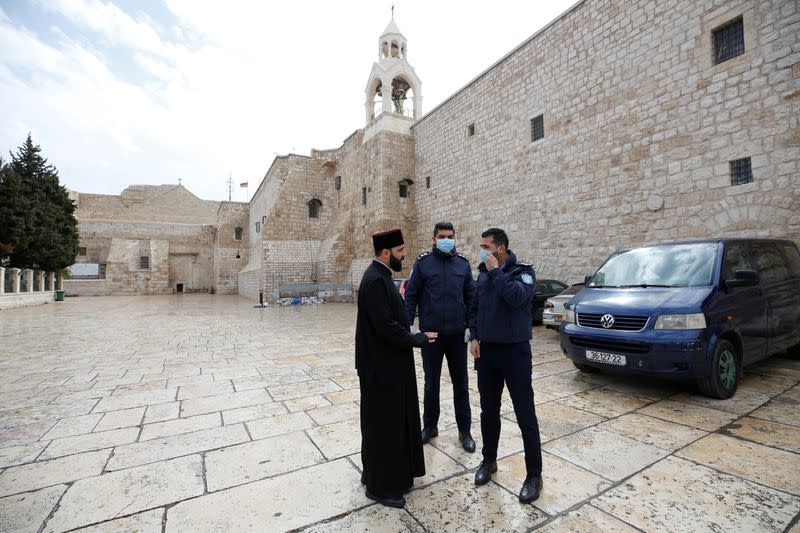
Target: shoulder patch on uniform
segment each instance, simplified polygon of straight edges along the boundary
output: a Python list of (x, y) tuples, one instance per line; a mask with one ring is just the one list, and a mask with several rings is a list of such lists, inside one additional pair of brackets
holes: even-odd
[(521, 275), (521, 279), (525, 284), (532, 285), (533, 283), (533, 277), (529, 274), (525, 273)]
[(459, 252), (459, 253), (455, 254), (459, 257), (469, 262), (469, 258), (463, 254)]
[(426, 256), (430, 255), (431, 252), (430, 251), (426, 251), (424, 252), (423, 252), (417, 256), (417, 260), (424, 258)]

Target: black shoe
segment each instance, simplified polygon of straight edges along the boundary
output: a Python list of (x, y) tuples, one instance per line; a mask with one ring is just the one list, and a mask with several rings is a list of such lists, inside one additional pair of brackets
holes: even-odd
[(430, 439), (434, 438), (438, 436), (438, 427), (434, 426), (435, 427), (429, 427), (423, 428), (421, 435), (422, 443), (427, 444), (430, 440)]
[(474, 453), (476, 449), (476, 444), (474, 440), (468, 431), (466, 432), (459, 432), (459, 439), (462, 445), (463, 449), (469, 453)]
[(497, 472), (497, 461), (488, 462), (484, 460), (481, 463), (475, 475), (475, 484), (479, 486), (487, 484), (491, 479), (491, 474)]
[(384, 498), (379, 498), (373, 495), (367, 490), (365, 493), (366, 497), (383, 505), (388, 507), (399, 508), (403, 508), (407, 502), (403, 496)]
[(543, 485), (541, 476), (536, 477), (530, 477), (526, 479), (519, 494), (519, 501), (522, 503), (529, 503), (538, 499)]

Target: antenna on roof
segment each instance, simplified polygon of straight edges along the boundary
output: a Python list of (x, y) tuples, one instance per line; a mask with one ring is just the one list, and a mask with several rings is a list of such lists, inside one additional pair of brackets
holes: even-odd
[(231, 173), (229, 170), (229, 180), (227, 181), (228, 187), (229, 202), (230, 200), (231, 202), (232, 193), (232, 189), (233, 183)]

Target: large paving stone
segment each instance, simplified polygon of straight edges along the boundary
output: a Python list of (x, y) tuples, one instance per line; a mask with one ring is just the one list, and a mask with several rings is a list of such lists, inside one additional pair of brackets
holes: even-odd
[(0, 473), (0, 496), (5, 496), (61, 483), (65, 483), (100, 474), (110, 455), (112, 450), (104, 450), (73, 455), (46, 461), (27, 464), (10, 468)]
[(109, 520), (125, 514), (131, 514), (198, 496), (204, 493), (202, 459), (198, 454), (134, 468), (109, 473), (75, 482), (61, 500), (59, 507), (44, 529), (48, 532), (56, 532)]
[(800, 455), (732, 437), (716, 434), (712, 434), (679, 451), (677, 455), (731, 474), (747, 479), (787, 492), (800, 495)]
[(214, 491), (273, 476), (301, 468), (324, 462), (324, 457), (310, 439), (302, 432), (298, 432), (228, 447), (207, 453), (205, 459), (208, 490)]
[(181, 403), (181, 407), (180, 416), (184, 418), (200, 414), (217, 412), (223, 410), (249, 406), (266, 403), (273, 401), (266, 390), (259, 389), (240, 392), (234, 392), (186, 400)]
[(249, 438), (243, 425), (238, 425), (215, 428), (139, 442), (115, 448), (114, 454), (107, 466), (107, 470), (117, 470), (173, 458), (246, 442)]
[(42, 451), (49, 442), (36, 442), (34, 443), (3, 448), (0, 448), (0, 469), (25, 463), (30, 462), (37, 458)]
[(669, 457), (639, 473), (623, 484), (610, 490), (593, 501), (594, 505), (645, 531), (719, 531), (768, 532), (783, 531), (800, 510), (800, 498), (772, 489), (675, 457)]
[(102, 432), (63, 438), (52, 441), (42, 454), (41, 459), (48, 459), (71, 454), (114, 447), (136, 441), (139, 434), (139, 428), (134, 427)]
[[(533, 505), (550, 515), (558, 514), (575, 505), (596, 495), (611, 486), (610, 482), (595, 474), (574, 465), (554, 455), (543, 452), (543, 469), (542, 474), (543, 488), (539, 499)], [(524, 453), (518, 453), (498, 461), (498, 472), (494, 475), (494, 480), (513, 494), (518, 494), (527, 475), (524, 457)]]
[(0, 498), (0, 533), (37, 533), (67, 487), (66, 485), (56, 485), (41, 490)]
[(668, 455), (668, 451), (594, 426), (568, 436), (547, 443), (543, 448), (549, 452), (613, 481), (621, 480)]
[[(340, 515), (371, 503), (364, 495), (359, 473), (345, 458), (267, 479), (224, 490), (178, 504), (168, 510), (166, 531), (170, 532), (203, 531), (283, 531), (301, 527)], [(311, 497), (314, 493), (325, 497)]]
[(748, 417), (744, 417), (730, 424), (724, 428), (725, 433), (734, 436), (747, 439), (758, 443), (783, 449), (795, 453), (800, 454), (800, 427), (783, 424), (776, 422)]
[(143, 426), (139, 440), (143, 441), (171, 436), (221, 426), (222, 422), (221, 415), (217, 412), (185, 418), (179, 418), (171, 420), (149, 424)]
[(547, 516), (531, 505), (520, 505), (516, 496), (494, 483), (479, 487), (475, 487), (473, 474), (469, 473), (464, 475), (453, 477), (412, 492), (406, 496), (408, 510), (428, 531), (459, 532), (476, 532), (493, 531), (516, 532), (527, 531), (537, 524), (543, 522)]

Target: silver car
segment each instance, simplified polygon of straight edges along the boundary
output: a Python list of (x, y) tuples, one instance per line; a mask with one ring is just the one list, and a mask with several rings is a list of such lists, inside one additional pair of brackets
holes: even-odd
[(564, 305), (569, 302), (574, 295), (584, 288), (584, 284), (580, 283), (571, 286), (557, 295), (547, 299), (544, 305), (542, 315), (542, 323), (549, 329), (558, 329), (563, 317), (564, 309)]

